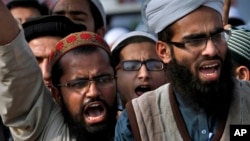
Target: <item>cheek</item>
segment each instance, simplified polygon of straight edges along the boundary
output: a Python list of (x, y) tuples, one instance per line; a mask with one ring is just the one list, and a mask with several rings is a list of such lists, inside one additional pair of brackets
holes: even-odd
[(72, 93), (63, 93), (63, 99), (66, 106), (72, 115), (78, 114), (81, 109), (83, 101), (83, 96), (77, 93), (70, 92)]
[(94, 32), (95, 31), (95, 27), (93, 23), (95, 22), (89, 19), (86, 19), (88, 20), (83, 23), (83, 24), (87, 26), (87, 31), (91, 31)]
[(167, 82), (168, 82), (168, 80), (164, 71), (158, 71), (160, 72), (156, 71), (158, 72), (152, 72), (151, 74), (152, 82), (153, 86), (152, 89), (155, 89), (164, 84)]
[(183, 66), (187, 68), (193, 73), (195, 73), (195, 66), (198, 59), (199, 55), (198, 55), (195, 53), (189, 52), (185, 51), (187, 52), (182, 53), (184, 52), (180, 52), (176, 54), (175, 52), (173, 57), (176, 59), (176, 60), (178, 64)]
[(124, 72), (120, 71), (118, 71), (117, 76), (117, 86), (119, 93), (121, 92), (126, 93), (130, 92), (128, 91), (133, 87), (130, 85), (133, 85), (134, 79), (135, 76), (131, 73)]
[(118, 72), (117, 75), (117, 86), (119, 94), (122, 100), (122, 101), (126, 101), (127, 99), (131, 99), (133, 97), (134, 91), (134, 87), (135, 75), (131, 73)]
[(114, 106), (116, 99), (116, 88), (114, 85), (113, 87), (104, 89), (102, 91), (102, 96), (109, 106), (112, 107)]

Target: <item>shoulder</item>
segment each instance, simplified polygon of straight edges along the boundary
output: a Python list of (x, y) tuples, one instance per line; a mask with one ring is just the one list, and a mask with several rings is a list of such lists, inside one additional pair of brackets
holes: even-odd
[(239, 104), (239, 102), (242, 106), (242, 104), (246, 106), (243, 107), (249, 107), (250, 105), (250, 81), (241, 80), (235, 79), (235, 85), (234, 96), (232, 102), (233, 100), (232, 104)]
[(249, 96), (250, 96), (250, 92), (249, 94), (250, 90), (250, 81), (241, 80), (237, 79), (235, 79), (235, 87), (236, 93), (247, 94)]
[(127, 140), (133, 141), (133, 137), (132, 133), (131, 128), (128, 117), (128, 113), (127, 113), (126, 109), (124, 109), (121, 114), (119, 118), (118, 119), (116, 126), (115, 133), (115, 139), (116, 141)]

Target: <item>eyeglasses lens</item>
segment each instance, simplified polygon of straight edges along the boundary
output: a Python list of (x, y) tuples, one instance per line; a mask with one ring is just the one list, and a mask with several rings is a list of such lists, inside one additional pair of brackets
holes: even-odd
[(151, 71), (157, 71), (162, 70), (164, 65), (163, 62), (162, 62), (158, 60), (148, 60), (143, 62), (139, 61), (126, 61), (122, 63), (122, 66), (124, 70), (129, 71), (137, 71), (141, 68), (142, 64), (145, 64), (147, 69)]

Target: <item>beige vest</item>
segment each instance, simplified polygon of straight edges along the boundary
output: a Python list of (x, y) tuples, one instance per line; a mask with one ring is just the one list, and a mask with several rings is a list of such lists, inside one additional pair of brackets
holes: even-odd
[[(178, 141), (189, 140), (189, 139), (181, 135), (182, 129), (179, 130), (176, 123), (170, 103), (169, 94), (171, 91), (168, 83), (159, 88), (144, 95), (139, 98), (132, 100), (132, 104), (128, 104), (126, 108), (128, 112), (129, 118), (131, 124), (132, 130), (135, 140), (140, 141), (138, 140), (147, 141)], [(222, 141), (229, 141), (230, 136), (229, 131), (230, 124), (250, 124), (250, 82), (244, 81), (240, 81), (236, 80), (236, 91), (232, 102), (229, 111), (226, 123), (224, 130), (220, 139), (215, 139)]]

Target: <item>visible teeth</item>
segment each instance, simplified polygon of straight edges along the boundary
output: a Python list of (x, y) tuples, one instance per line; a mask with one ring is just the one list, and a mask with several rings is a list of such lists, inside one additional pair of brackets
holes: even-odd
[(208, 68), (215, 67), (219, 64), (212, 64), (214, 65), (208, 65), (202, 67), (204, 68)]
[(98, 107), (100, 105), (98, 104), (93, 104), (88, 107)]
[(99, 117), (88, 117), (88, 119), (93, 120), (97, 119)]

